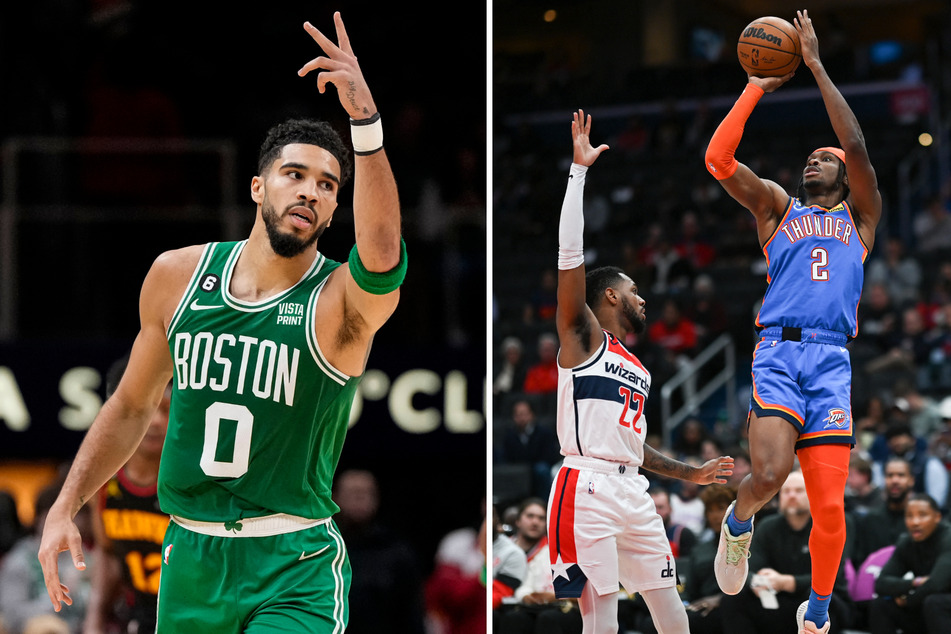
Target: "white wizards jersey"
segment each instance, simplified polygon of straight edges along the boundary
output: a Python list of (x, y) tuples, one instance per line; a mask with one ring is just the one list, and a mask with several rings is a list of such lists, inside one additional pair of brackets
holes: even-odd
[(650, 387), (650, 374), (633, 354), (612, 334), (604, 331), (604, 341), (592, 357), (574, 368), (567, 369), (559, 366), (557, 428), (562, 454), (566, 456), (584, 456), (639, 467), (643, 461), (643, 445), (646, 433), (645, 406)]

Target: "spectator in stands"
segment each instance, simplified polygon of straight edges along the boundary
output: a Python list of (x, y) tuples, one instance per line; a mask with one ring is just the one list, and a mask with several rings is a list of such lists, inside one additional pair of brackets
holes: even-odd
[(883, 567), (875, 583), (875, 589), (878, 596), (871, 605), (869, 622), (872, 634), (891, 634), (899, 630), (907, 634), (944, 634), (951, 631), (951, 525), (942, 521), (942, 514), (935, 500), (925, 494), (917, 493), (909, 498), (905, 514), (907, 532), (899, 538), (892, 556)]
[(497, 396), (519, 391), (524, 385), (527, 370), (526, 366), (522, 341), (516, 336), (508, 336), (501, 342), (500, 349), (501, 353), (500, 364), (493, 381), (493, 394)]
[(882, 506), (884, 498), (884, 490), (873, 482), (872, 465), (859, 451), (853, 450), (850, 461), (849, 470), (845, 493), (845, 511), (851, 514), (855, 517), (865, 516), (871, 509)]
[(942, 426), (929, 439), (929, 451), (937, 458), (942, 461), (947, 469), (951, 470), (951, 396), (947, 396), (939, 403), (939, 412), (942, 418)]
[(868, 451), (878, 436), (884, 432), (888, 425), (887, 413), (889, 408), (886, 404), (886, 399), (882, 394), (878, 393), (869, 396), (864, 405), (864, 410), (856, 420), (855, 425), (857, 446), (864, 452)]
[[(67, 626), (71, 632), (80, 632), (91, 587), (88, 575), (76, 569), (67, 553), (61, 553), (59, 560), (60, 580), (69, 588), (72, 599), (71, 609), (56, 615), (47, 592), (43, 573), (37, 559), (41, 533), (48, 512), (59, 492), (59, 485), (51, 485), (42, 489), (37, 495), (34, 507), (34, 520), (30, 531), (16, 542), (0, 563), (0, 609), (5, 625), (14, 633), (24, 632), (34, 619), (49, 621), (57, 627)], [(90, 535), (87, 507), (83, 507), (76, 520), (84, 536)], [(87, 550), (86, 571), (91, 571), (97, 562), (94, 556)], [(92, 544), (84, 544), (88, 550)]]
[(682, 215), (680, 223), (680, 233), (674, 247), (680, 258), (689, 264), (694, 275), (712, 264), (716, 256), (716, 248), (703, 237), (705, 234), (695, 211), (687, 211)]
[(657, 222), (648, 227), (647, 237), (640, 249), (639, 260), (643, 263), (639, 269), (647, 271), (651, 291), (655, 294), (662, 295), (670, 292), (689, 288), (692, 271), (689, 263), (681, 257), (666, 230)]
[(667, 350), (674, 358), (688, 358), (696, 352), (697, 340), (697, 330), (695, 324), (684, 315), (680, 304), (675, 298), (666, 298), (663, 303), (660, 319), (651, 324), (648, 335), (650, 339)]
[(924, 208), (917, 213), (913, 221), (913, 228), (916, 240), (916, 252), (923, 254), (930, 254), (941, 251), (951, 250), (951, 213), (946, 200), (940, 195), (934, 195), (929, 197)]
[(852, 552), (854, 566), (857, 570), (868, 556), (881, 548), (895, 544), (898, 538), (905, 530), (904, 518), (907, 501), (914, 489), (914, 479), (910, 463), (902, 457), (890, 457), (884, 465), (884, 500), (879, 506), (870, 508), (865, 515), (855, 516), (855, 543)]
[(903, 240), (897, 236), (889, 236), (879, 257), (873, 257), (867, 265), (866, 278), (866, 284), (873, 284), (880, 283), (887, 286), (890, 295), (899, 307), (917, 301), (922, 279), (921, 265), (913, 255), (908, 254)]
[[(808, 598), (811, 584), (811, 561), (808, 541), (812, 526), (812, 519), (802, 471), (792, 470), (779, 491), (779, 513), (772, 514), (757, 522), (757, 539), (751, 543), (749, 565), (752, 573), (745, 587), (736, 595), (723, 595), (720, 605), (723, 623), (730, 634), (750, 634), (795, 632), (795, 614), (801, 603)], [(829, 607), (831, 625), (830, 634), (847, 629), (853, 620), (853, 611), (848, 592), (843, 560), (840, 565)], [(779, 606), (774, 609), (765, 607), (772, 594)]]
[(514, 538), (515, 544), (525, 552), (528, 564), (526, 574), (520, 586), (516, 589), (514, 597), (518, 602), (507, 606), (503, 604), (497, 621), (499, 634), (533, 634), (536, 630), (536, 621), (539, 614), (553, 610), (561, 612), (560, 606), (556, 606), (548, 551), (546, 507), (542, 499), (533, 497), (523, 500), (518, 509), (518, 514), (515, 524), (517, 529)]
[[(701, 452), (703, 442), (710, 437), (709, 431), (703, 421), (696, 417), (689, 417), (682, 422), (677, 428), (673, 444), (673, 449), (677, 458), (681, 460), (690, 456), (699, 457)], [(723, 454), (717, 453), (715, 457)]]
[(700, 449), (699, 458), (703, 461), (708, 460), (720, 455), (729, 455), (724, 452), (722, 443), (720, 441), (716, 436), (711, 436), (703, 440), (700, 445)]
[[(677, 486), (668, 488), (669, 493), (670, 519), (672, 523), (685, 526), (696, 535), (702, 531), (705, 523), (704, 510), (704, 505), (700, 497), (700, 493), (704, 488), (694, 482), (675, 480)], [(682, 461), (686, 464), (699, 467), (706, 461), (695, 454), (683, 457)], [(714, 458), (725, 454), (717, 453)]]
[(870, 374), (886, 372), (897, 377), (916, 375), (917, 369), (928, 362), (931, 350), (929, 346), (923, 317), (914, 305), (901, 309), (899, 327), (883, 338), (885, 352), (867, 363), (864, 370)]
[(876, 484), (880, 485), (884, 483), (884, 466), (888, 458), (881, 457), (884, 452), (889, 457), (894, 456), (903, 458), (910, 464), (914, 481), (914, 490), (918, 492), (926, 492), (936, 500), (942, 509), (946, 505), (949, 482), (949, 474), (943, 463), (928, 452), (927, 441), (913, 433), (909, 424), (904, 422), (891, 423), (883, 436), (886, 448), (883, 452), (876, 450), (871, 453), (874, 459), (873, 470)]
[(530, 400), (522, 397), (513, 403), (511, 413), (511, 424), (504, 432), (501, 460), (509, 464), (525, 464), (531, 466), (532, 480), (531, 494), (545, 499), (550, 491), (552, 476), (552, 467), (561, 459), (560, 448), (556, 434), (552, 428), (538, 424), (535, 410)]
[(751, 459), (748, 450), (744, 446), (736, 445), (726, 453), (734, 458), (734, 468), (732, 476), (729, 478), (728, 485), (732, 487), (735, 491), (744, 478), (752, 471)]
[(713, 280), (708, 274), (700, 274), (694, 280), (692, 297), (685, 311), (685, 317), (695, 324), (698, 342), (698, 348), (703, 349), (729, 328), (729, 316), (725, 305), (718, 297)]
[(548, 556), (547, 522), (546, 505), (542, 498), (529, 497), (520, 504), (515, 522), (516, 533), (513, 539), (516, 545), (525, 553), (528, 563), (528, 569), (522, 585), (517, 588), (515, 595), (522, 602), (530, 604), (551, 602), (555, 599), (552, 584), (550, 562)]
[(868, 354), (875, 356), (885, 353), (889, 347), (889, 337), (899, 329), (899, 312), (886, 284), (879, 282), (866, 284), (863, 300), (859, 305), (858, 312), (858, 317), (862, 335), (855, 343), (861, 342), (863, 349), (868, 349)]
[(379, 520), (380, 493), (376, 475), (364, 469), (348, 469), (337, 476), (334, 485), (333, 500), (341, 509), (334, 518), (347, 545), (348, 555), (354, 574), (349, 596), (351, 611), (346, 633), (353, 634), (389, 631), (423, 634), (424, 630), (422, 580), (416, 556), (409, 544)]
[(492, 554), (492, 604), (493, 610), (498, 610), (506, 600), (510, 599), (514, 600), (514, 592), (521, 584), (527, 574), (527, 558), (525, 552), (520, 549), (511, 538), (505, 535), (501, 530), (501, 524), (497, 510), (493, 508), (493, 531)]
[(557, 365), (558, 339), (553, 333), (545, 332), (539, 336), (537, 347), (538, 361), (529, 367), (523, 386), (523, 391), (530, 394), (549, 394), (554, 395), (557, 389), (558, 370)]
[(941, 417), (938, 404), (933, 398), (921, 392), (914, 380), (904, 379), (897, 382), (892, 389), (896, 404), (902, 412), (903, 418), (910, 426), (913, 435), (927, 440), (941, 425)]
[(679, 567), (679, 562), (684, 558), (689, 557), (696, 542), (696, 533), (685, 525), (672, 521), (671, 510), (671, 494), (667, 489), (655, 486), (650, 488), (649, 493), (653, 501), (657, 513), (662, 519), (673, 556)]
[(926, 338), (930, 351), (928, 365), (919, 369), (919, 378), (922, 382), (924, 388), (933, 391), (951, 392), (951, 298), (947, 298), (944, 303), (937, 307), (933, 314), (933, 325), (926, 334)]
[[(679, 369), (688, 364), (697, 351), (698, 339), (696, 325), (685, 316), (679, 301), (672, 297), (667, 297), (663, 302), (660, 318), (649, 326), (648, 337), (652, 342), (666, 352), (668, 362)], [(684, 399), (690, 399), (696, 394), (696, 376), (692, 376), (684, 382)]]
[(486, 610), (487, 595), (486, 584), (486, 532), (489, 528), (485, 512), (485, 502), (483, 498), (482, 517), (479, 527), (465, 526), (452, 530), (441, 539), (436, 552), (434, 569), (426, 581), (425, 594), (428, 619), (439, 634), (483, 634), (487, 631)]
[(532, 292), (530, 300), (531, 312), (533, 322), (537, 324), (553, 324), (557, 305), (557, 277), (555, 271), (550, 268), (545, 268), (541, 273), (539, 286)]
[(724, 634), (719, 607), (723, 594), (715, 579), (713, 563), (716, 555), (723, 515), (736, 496), (735, 490), (727, 485), (714, 484), (705, 487), (699, 496), (704, 504), (706, 525), (682, 570), (684, 579), (682, 597), (687, 604), (690, 632), (694, 634)]

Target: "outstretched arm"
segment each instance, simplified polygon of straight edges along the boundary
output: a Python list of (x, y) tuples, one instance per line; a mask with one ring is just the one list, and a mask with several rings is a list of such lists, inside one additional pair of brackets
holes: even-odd
[(298, 73), (302, 77), (313, 71), (320, 70), (317, 77), (317, 86), (320, 93), (325, 93), (328, 82), (336, 87), (340, 102), (351, 119), (351, 129), (355, 150), (353, 207), (357, 260), (352, 254), (346, 288), (346, 304), (359, 314), (370, 332), (375, 332), (391, 315), (398, 301), (399, 292), (382, 275), (402, 267), (405, 262), (401, 247), (401, 218), (397, 187), (383, 144), (381, 120), (369, 88), (353, 50), (340, 13), (335, 11), (334, 18), (338, 43), (334, 43), (309, 22), (303, 26), (326, 55), (315, 58), (303, 66)]
[(817, 37), (807, 11), (798, 11), (794, 23), (799, 35), (804, 64), (811, 70), (815, 78), (837, 139), (846, 156), (847, 174), (852, 205), (857, 216), (856, 220), (863, 240), (870, 249), (874, 240), (874, 234), (882, 212), (882, 201), (875, 172), (868, 155), (863, 133), (857, 119), (843, 96), (829, 77), (819, 57)]
[(736, 160), (735, 153), (742, 138), (746, 123), (753, 110), (765, 93), (774, 91), (791, 78), (793, 73), (780, 77), (748, 77), (748, 83), (743, 92), (727, 115), (714, 132), (705, 154), (705, 164), (707, 169), (720, 183), (726, 192), (755, 216), (761, 245), (772, 234), (786, 206), (788, 195), (777, 183), (759, 177), (746, 165)]
[(728, 476), (732, 475), (734, 462), (731, 457), (721, 457), (709, 460), (699, 467), (692, 466), (663, 454), (645, 443), (644, 448), (644, 459), (642, 467), (657, 474), (693, 482), (704, 485), (713, 483), (726, 484)]
[(586, 174), (588, 169), (608, 146), (603, 144), (595, 148), (590, 144), (591, 117), (580, 110), (574, 113), (571, 128), (573, 143), (573, 157), (559, 223), (558, 277), (556, 324), (561, 346), (559, 362), (565, 367), (572, 367), (584, 360), (601, 339), (601, 335), (596, 317), (586, 303), (585, 272), (583, 246), (583, 197)]

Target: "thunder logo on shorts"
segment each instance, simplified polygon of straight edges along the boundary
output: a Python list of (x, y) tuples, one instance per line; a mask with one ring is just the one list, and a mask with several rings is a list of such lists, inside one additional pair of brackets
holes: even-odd
[(828, 410), (829, 416), (823, 420), (826, 423), (825, 428), (829, 428), (833, 427), (839, 429), (846, 429), (849, 425), (849, 414), (848, 410), (841, 408), (832, 408)]

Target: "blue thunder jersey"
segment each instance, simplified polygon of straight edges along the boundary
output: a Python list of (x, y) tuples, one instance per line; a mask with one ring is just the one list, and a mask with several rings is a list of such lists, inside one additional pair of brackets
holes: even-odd
[(797, 199), (791, 197), (785, 214), (774, 233), (763, 247), (767, 262), (767, 289), (756, 322), (757, 327), (779, 326), (823, 329), (842, 333), (854, 338), (858, 333), (857, 312), (864, 281), (864, 263), (869, 251), (859, 235), (849, 203), (843, 202), (830, 209), (817, 206), (805, 206)]
[(315, 308), (329, 275), (339, 264), (317, 253), (311, 267), (293, 287), (259, 302), (246, 302), (231, 295), (229, 289), (236, 264), (247, 241), (207, 245), (170, 324), (167, 335), (174, 368), (170, 418), (159, 473), (159, 498), (164, 512), (195, 521), (224, 522), (281, 513), (313, 519), (330, 518), (338, 509), (331, 499), (331, 485), (348, 426), (350, 410), (359, 378), (345, 375), (326, 361), (315, 338)]

